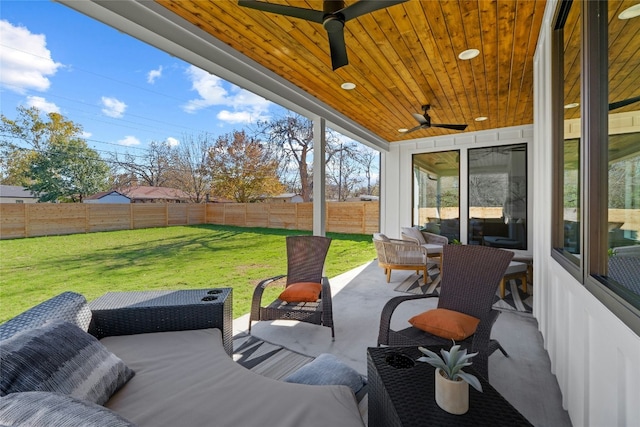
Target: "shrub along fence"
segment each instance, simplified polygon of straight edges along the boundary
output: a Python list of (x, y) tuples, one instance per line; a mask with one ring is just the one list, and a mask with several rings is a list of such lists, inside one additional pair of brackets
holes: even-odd
[[(183, 225), (210, 224), (305, 230), (312, 230), (313, 218), (313, 203), (259, 203), (247, 204), (225, 203), (193, 204), (183, 203), (113, 204), (44, 204), (0, 204), (0, 239), (7, 239), (53, 235), (85, 233)], [(372, 234), (379, 230), (379, 204), (375, 202), (327, 202), (326, 211), (326, 230), (332, 232), (362, 234)]]

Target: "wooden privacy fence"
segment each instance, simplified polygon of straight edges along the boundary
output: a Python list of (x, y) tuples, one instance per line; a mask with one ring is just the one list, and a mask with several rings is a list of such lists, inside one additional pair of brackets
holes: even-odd
[[(243, 204), (228, 203), (212, 204), (153, 203), (143, 204), (46, 204), (0, 204), (0, 239), (8, 239), (41, 236), (84, 233), (182, 225), (210, 224), (303, 230), (312, 230), (313, 222), (313, 203), (265, 203)], [(379, 230), (379, 204), (374, 202), (328, 202), (326, 208), (326, 230), (332, 232), (362, 234), (372, 234)]]

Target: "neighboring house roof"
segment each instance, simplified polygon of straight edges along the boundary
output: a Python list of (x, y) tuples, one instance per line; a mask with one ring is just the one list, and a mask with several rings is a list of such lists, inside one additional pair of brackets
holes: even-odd
[(272, 196), (267, 196), (267, 198), (291, 198), (297, 196), (299, 196), (299, 194), (293, 193), (281, 193), (283, 194)]
[(118, 195), (129, 198), (129, 197), (119, 192), (114, 190), (110, 190), (110, 191), (99, 192), (85, 198), (84, 200), (98, 200), (109, 195)]
[(38, 198), (34, 195), (28, 190), (24, 189), (24, 187), (20, 186), (4, 185), (0, 185), (0, 197), (15, 198)]
[(160, 187), (139, 186), (121, 190), (121, 193), (131, 199), (140, 200), (189, 200), (190, 198), (189, 194), (181, 190), (167, 187)]

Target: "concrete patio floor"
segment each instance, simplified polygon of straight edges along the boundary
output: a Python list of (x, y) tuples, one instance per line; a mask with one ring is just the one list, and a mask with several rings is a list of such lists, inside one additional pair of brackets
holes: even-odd
[[(334, 318), (336, 339), (332, 342), (330, 330), (324, 327), (292, 321), (278, 321), (254, 322), (251, 334), (262, 339), (308, 355), (317, 356), (322, 353), (332, 353), (361, 373), (366, 375), (366, 348), (376, 346), (380, 315), (383, 306), (390, 298), (401, 294), (393, 290), (411, 272), (393, 271), (390, 283), (386, 283), (386, 278), (375, 260), (356, 269), (331, 279)], [(530, 314), (504, 311), (494, 325), (492, 337), (497, 338), (509, 354), (509, 359), (496, 351), (489, 359), (489, 382), (535, 426), (563, 427), (572, 425), (568, 414), (562, 407), (562, 399), (555, 375), (551, 373), (550, 361), (544, 348), (541, 334), (537, 331), (537, 322)], [(394, 315), (392, 322), (393, 329), (406, 327), (408, 318), (436, 305), (436, 298), (403, 303)], [(248, 325), (248, 314), (234, 320), (234, 333), (246, 332)]]

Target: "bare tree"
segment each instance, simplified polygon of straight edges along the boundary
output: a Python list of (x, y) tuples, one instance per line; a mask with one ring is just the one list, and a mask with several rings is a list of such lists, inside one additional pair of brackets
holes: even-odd
[(144, 155), (134, 155), (127, 152), (122, 158), (116, 153), (113, 157), (113, 162), (120, 171), (118, 176), (130, 179), (119, 182), (120, 189), (139, 184), (143, 184), (154, 187), (166, 186), (173, 179), (172, 170), (173, 149), (168, 142), (154, 142), (149, 143), (149, 147)]
[(346, 200), (351, 195), (359, 180), (358, 175), (361, 169), (361, 165), (357, 162), (356, 157), (357, 148), (355, 143), (341, 141), (337, 143), (334, 141), (327, 146), (327, 168), (326, 179), (335, 193), (332, 198), (342, 201)]
[(372, 173), (377, 170), (379, 170), (379, 153), (372, 149), (363, 146), (356, 154), (356, 160), (363, 166), (366, 179), (366, 194), (373, 195), (375, 188), (372, 182)]
[[(300, 193), (305, 202), (311, 201), (312, 186), (309, 162), (313, 148), (313, 125), (311, 121), (297, 114), (291, 114), (270, 122), (263, 122), (258, 124), (259, 128), (258, 133), (266, 139), (271, 146), (278, 154), (280, 177), (282, 181), (286, 182)], [(292, 180), (286, 177), (295, 169), (296, 178)]]
[(185, 135), (178, 146), (173, 149), (172, 165), (173, 169), (172, 174), (174, 186), (184, 191), (190, 195), (192, 201), (196, 203), (205, 202), (211, 189), (211, 176), (208, 163), (208, 156), (211, 149), (214, 145), (211, 135), (204, 133), (195, 137), (191, 135)]

